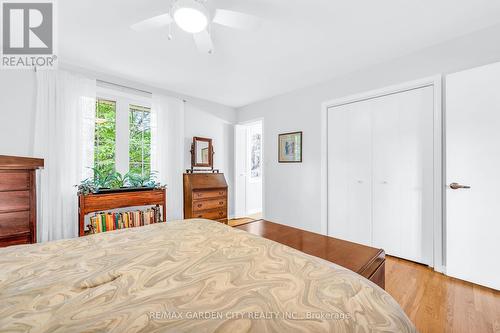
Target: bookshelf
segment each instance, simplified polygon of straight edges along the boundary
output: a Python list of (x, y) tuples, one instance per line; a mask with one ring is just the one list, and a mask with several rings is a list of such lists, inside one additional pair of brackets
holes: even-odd
[(85, 236), (85, 215), (92, 213), (111, 210), (121, 208), (139, 206), (162, 205), (162, 217), (164, 221), (166, 218), (166, 199), (167, 197), (166, 188), (161, 189), (156, 189), (115, 193), (91, 194), (85, 195), (79, 193), (79, 237)]

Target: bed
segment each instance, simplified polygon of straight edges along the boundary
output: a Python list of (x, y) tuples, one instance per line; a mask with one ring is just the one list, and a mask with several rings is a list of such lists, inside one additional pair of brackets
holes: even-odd
[(383, 289), (385, 289), (385, 250), (371, 247), (300, 229), (285, 225), (280, 224), (265, 220), (256, 220), (234, 227), (282, 244), (313, 256), (318, 257), (348, 269), (355, 272), (376, 284)]
[(394, 299), (379, 287), (355, 273), (336, 265), (267, 239), (208, 220), (186, 220), (159, 224), (99, 234), (81, 238), (0, 249), (0, 330), (26, 332), (304, 332), (416, 332), (415, 328)]

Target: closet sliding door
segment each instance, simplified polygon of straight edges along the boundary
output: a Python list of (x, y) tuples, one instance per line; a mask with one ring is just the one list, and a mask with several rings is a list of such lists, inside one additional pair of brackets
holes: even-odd
[(414, 261), (431, 265), (433, 252), (433, 126), (434, 93), (433, 87), (425, 87), (382, 97), (371, 100), (370, 104), (372, 119), (372, 139), (373, 171), (372, 175), (373, 197), (372, 217), (373, 233), (372, 245), (383, 249), (389, 254)]
[(370, 110), (360, 104), (356, 103), (340, 107), (328, 115), (328, 126), (329, 130), (328, 139), (329, 154), (328, 173), (328, 186), (329, 192), (328, 199), (329, 228), (331, 236), (363, 244), (370, 245), (372, 241), (371, 216), (372, 199), (371, 194), (372, 190), (371, 179), (371, 123)]
[(388, 254), (427, 264), (432, 264), (433, 246), (433, 138), (434, 92), (433, 87), (424, 87), (330, 108), (328, 112), (328, 229), (331, 236), (385, 249)]

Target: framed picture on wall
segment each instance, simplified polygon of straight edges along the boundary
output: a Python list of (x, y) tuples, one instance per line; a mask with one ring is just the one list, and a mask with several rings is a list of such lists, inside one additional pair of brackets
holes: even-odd
[(278, 143), (278, 163), (302, 163), (302, 131), (299, 132), (295, 132), (289, 133), (279, 134)]

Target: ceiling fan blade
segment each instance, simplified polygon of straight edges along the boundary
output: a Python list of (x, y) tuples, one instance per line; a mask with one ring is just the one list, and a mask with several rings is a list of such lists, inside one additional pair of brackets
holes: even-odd
[(255, 16), (235, 11), (222, 9), (216, 9), (214, 17), (213, 22), (226, 26), (239, 29), (246, 30), (253, 30), (259, 27), (261, 23), (261, 19)]
[(141, 32), (144, 31), (160, 28), (169, 24), (173, 21), (172, 18), (169, 13), (164, 13), (166, 14), (159, 15), (139, 22), (132, 25), (131, 27), (133, 30)]
[(200, 52), (209, 54), (213, 53), (214, 47), (213, 42), (209, 33), (207, 30), (202, 31), (202, 32), (194, 34), (193, 35), (194, 40), (197, 47)]

